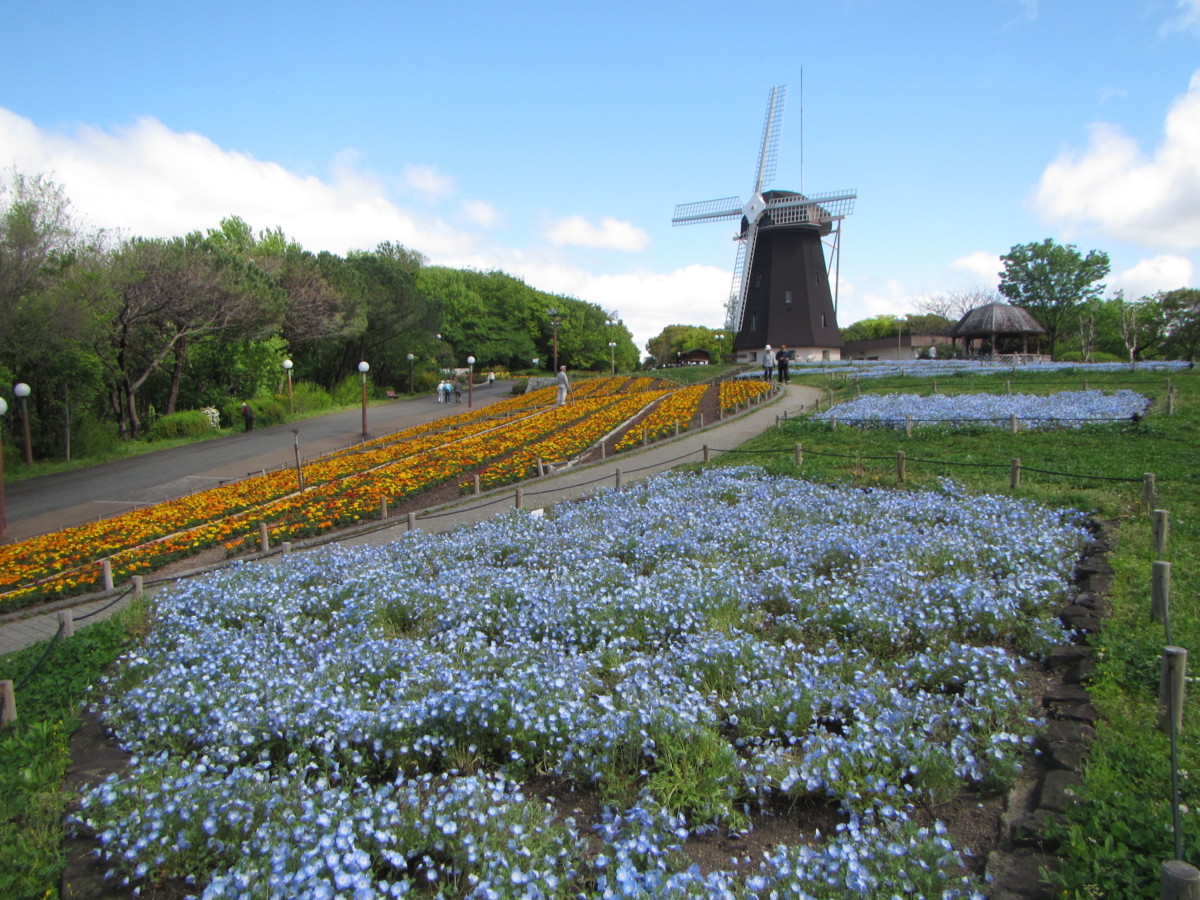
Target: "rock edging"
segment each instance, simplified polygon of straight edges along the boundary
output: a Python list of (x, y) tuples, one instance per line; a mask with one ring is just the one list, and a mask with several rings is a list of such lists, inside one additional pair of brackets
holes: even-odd
[(1036, 741), (1037, 758), (1031, 773), (1010, 792), (1000, 845), (988, 855), (987, 870), (992, 880), (990, 900), (1052, 900), (1053, 889), (1042, 881), (1042, 871), (1057, 871), (1059, 846), (1049, 829), (1065, 823), (1065, 813), (1076, 801), (1082, 781), (1082, 769), (1095, 734), (1098, 713), (1086, 688), (1095, 671), (1094, 649), (1089, 645), (1089, 637), (1099, 632), (1112, 607), (1109, 596), (1113, 571), (1107, 557), (1111, 550), (1112, 524), (1093, 522), (1093, 540), (1077, 563), (1074, 575), (1075, 598), (1058, 613), (1063, 626), (1074, 634), (1073, 642), (1056, 647), (1044, 665), (1051, 680), (1043, 692), (1042, 705), (1048, 723)]

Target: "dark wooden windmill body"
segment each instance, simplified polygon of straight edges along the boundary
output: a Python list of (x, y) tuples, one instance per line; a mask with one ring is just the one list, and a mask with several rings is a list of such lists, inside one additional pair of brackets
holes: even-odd
[(794, 191), (764, 190), (774, 175), (785, 89), (782, 85), (771, 90), (753, 193), (744, 205), (738, 196), (677, 206), (673, 225), (737, 218), (741, 219), (733, 283), (727, 307), (726, 327), (734, 333), (733, 350), (738, 361), (758, 362), (767, 348), (788, 347), (797, 359), (813, 358), (838, 359), (843, 342), (836, 321), (836, 296), (831, 288), (824, 242), (832, 236), (833, 255), (838, 254), (841, 220), (852, 212), (856, 194), (851, 190), (809, 196)]

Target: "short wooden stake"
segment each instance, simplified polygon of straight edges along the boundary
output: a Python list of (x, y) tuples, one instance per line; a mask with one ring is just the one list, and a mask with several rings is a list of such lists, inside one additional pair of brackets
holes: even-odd
[(1175, 403), (1175, 394), (1173, 390), (1168, 390), (1166, 397), (1166, 415), (1173, 415)]
[(260, 550), (266, 553), (269, 549), (269, 536), (267, 522), (259, 522)]
[(17, 719), (17, 714), (14, 687), (14, 682), (10, 680), (0, 680), (0, 727), (6, 726)]
[(797, 442), (795, 445), (794, 451), (795, 457), (795, 465), (800, 468), (804, 462), (802, 443)]
[(1170, 585), (1171, 563), (1162, 561), (1155, 561), (1152, 565), (1151, 592), (1151, 617), (1152, 621), (1165, 624), (1169, 636), (1170, 597)]
[(905, 415), (905, 430), (907, 438), (912, 436), (912, 420), (911, 415)]
[(63, 610), (58, 612), (57, 616), (62, 638), (69, 638), (74, 636), (74, 618), (71, 610)]
[(606, 446), (604, 441), (600, 441), (599, 450), (600, 460), (602, 461), (606, 459)]
[(838, 419), (837, 415), (830, 418), (831, 430), (836, 430), (838, 423)]
[(290, 541), (283, 541), (280, 546), (280, 551), (282, 555), (287, 555), (291, 553), (293, 549), (293, 543)]
[(710, 448), (706, 443), (703, 448), (703, 461), (706, 463), (710, 461)]
[(1143, 483), (1143, 501), (1148, 509), (1153, 509), (1156, 499), (1156, 479), (1154, 473), (1145, 473)]
[(515, 508), (519, 509), (523, 507), (523, 499), (524, 493), (522, 488), (517, 488), (515, 492)]
[(1083, 390), (1089, 390), (1089, 383), (1087, 378), (1083, 378)]
[(1015, 489), (1020, 486), (1020, 479), (1021, 465), (1020, 458), (1012, 458), (1010, 469), (1010, 488)]
[(1011, 385), (1010, 380), (1006, 379), (1005, 382), (1005, 387), (1006, 393), (1011, 393)]
[(537, 477), (543, 477), (545, 474), (545, 470), (542, 458), (537, 456), (535, 459), (536, 465), (535, 469)]
[(388, 501), (386, 497), (380, 497), (380, 520), (386, 520), (389, 516), (388, 505)]
[(1010, 426), (1012, 434), (1017, 434), (1019, 431), (1019, 421), (1015, 413), (1010, 416)]
[(703, 428), (705, 424), (704, 419), (704, 413), (700, 411), (699, 416), (699, 428)]
[(680, 433), (680, 424), (677, 419), (674, 424), (674, 433), (677, 437)]
[(135, 575), (131, 578), (133, 590), (132, 597), (134, 600), (141, 599), (144, 594), (144, 578), (140, 575)]
[(104, 591), (112, 591), (114, 586), (111, 560), (106, 558), (102, 560), (102, 582)]
[(905, 466), (906, 460), (905, 451), (901, 450), (897, 450), (897, 476), (899, 481), (902, 482), (905, 480)]
[(1160, 688), (1158, 728), (1168, 734), (1173, 726), (1177, 732), (1182, 727), (1182, 718), (1187, 662), (1187, 650), (1181, 647), (1167, 646), (1163, 649)]
[(1166, 557), (1169, 540), (1169, 510), (1158, 509), (1153, 511), (1153, 548), (1157, 559), (1161, 560)]
[(407, 530), (412, 531), (416, 529), (416, 512), (407, 512)]
[(1200, 870), (1185, 861), (1177, 859), (1163, 862), (1161, 866), (1160, 879), (1160, 900), (1200, 900)]
[(479, 495), (481, 492), (481, 488), (480, 477), (477, 473), (473, 477), (473, 491), (474, 495)]
[(621, 489), (623, 485), (622, 469), (618, 466), (615, 470), (615, 485), (616, 489)]

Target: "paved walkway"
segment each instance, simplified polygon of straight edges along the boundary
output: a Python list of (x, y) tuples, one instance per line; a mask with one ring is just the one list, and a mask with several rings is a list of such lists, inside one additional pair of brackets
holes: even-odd
[[(437, 533), (473, 524), (515, 505), (519, 487), (524, 508), (545, 507), (586, 496), (601, 486), (615, 486), (619, 474), (622, 484), (641, 479), (683, 463), (703, 461), (706, 448), (711, 458), (735, 449), (784, 417), (796, 415), (811, 408), (822, 395), (820, 389), (787, 384), (776, 397), (741, 414), (727, 418), (706, 427), (602, 461), (562, 470), (552, 475), (499, 489), (416, 514), (415, 527)], [(120, 594), (67, 599), (40, 609), (39, 614), (15, 613), (0, 616), (0, 655), (53, 636), (59, 628), (59, 612), (69, 610), (78, 627), (106, 618), (128, 602), (127, 590)], [(350, 545), (381, 545), (396, 539), (409, 528), (409, 517), (397, 518), (386, 523), (372, 523), (361, 528), (306, 542), (303, 546), (334, 542)], [(170, 578), (146, 579), (147, 591), (158, 590), (178, 579), (211, 570), (196, 570)], [(278, 550), (259, 558), (277, 559)]]

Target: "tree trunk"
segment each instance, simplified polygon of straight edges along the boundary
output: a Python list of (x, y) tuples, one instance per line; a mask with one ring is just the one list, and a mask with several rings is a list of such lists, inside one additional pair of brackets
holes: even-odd
[(175, 360), (167, 403), (164, 415), (170, 415), (175, 412), (181, 383), (182, 371), (186, 355), (187, 338), (181, 338), (175, 348)]

